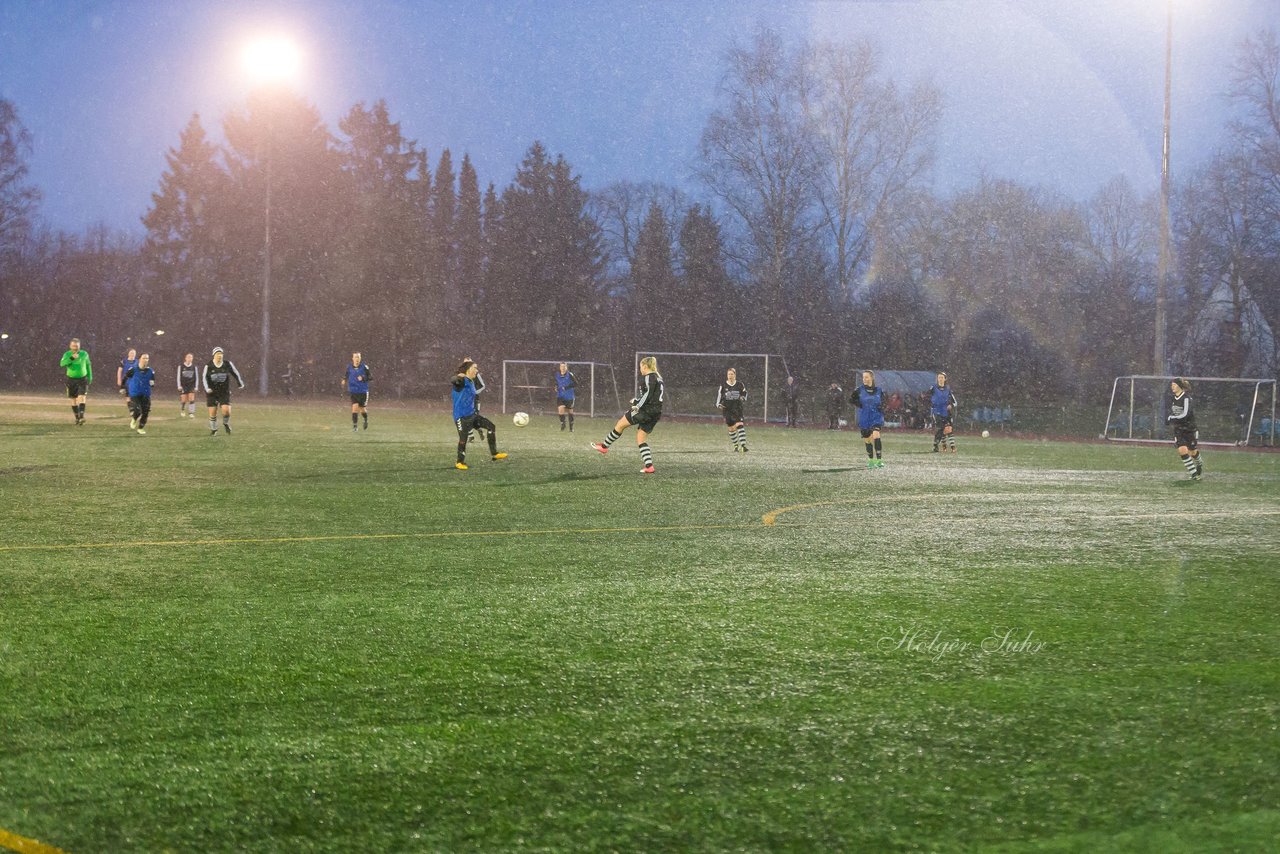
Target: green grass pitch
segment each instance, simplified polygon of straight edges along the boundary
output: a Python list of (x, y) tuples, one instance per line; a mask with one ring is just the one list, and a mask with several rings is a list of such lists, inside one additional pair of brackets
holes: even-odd
[(959, 455), (931, 455), (928, 436), (887, 434), (885, 469), (869, 472), (857, 433), (749, 427), (750, 454), (734, 454), (722, 425), (662, 423), (652, 437), (658, 474), (644, 477), (631, 431), (604, 458), (586, 447), (612, 420), (579, 418), (573, 435), (546, 416), (520, 431), (498, 417), (502, 463), (473, 446), (470, 472), (454, 471), (452, 426), (445, 414), (375, 403), (369, 432), (352, 435), (345, 401), (270, 405), (240, 397), (230, 436), (209, 437), (205, 415), (180, 421), (169, 398), (159, 398), (146, 437), (128, 431), (121, 401), (91, 397), (88, 426), (76, 428), (63, 399), (0, 397), (0, 830), (68, 851), (819, 850), (1165, 851), (1266, 850), (1280, 832), (1280, 453), (1206, 449), (1206, 480), (1191, 484), (1172, 448), (959, 437)]

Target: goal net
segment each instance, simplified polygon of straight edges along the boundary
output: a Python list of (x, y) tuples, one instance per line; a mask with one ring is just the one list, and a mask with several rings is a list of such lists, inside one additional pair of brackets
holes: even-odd
[[(1200, 444), (1225, 446), (1256, 444), (1276, 445), (1276, 379), (1188, 377), (1192, 384), (1190, 391)], [(1134, 442), (1166, 441), (1173, 437), (1166, 420), (1172, 376), (1133, 375), (1117, 377), (1114, 382), (1104, 433), (1105, 438), (1113, 441)]]
[(665, 380), (663, 414), (691, 417), (718, 418), (721, 413), (716, 407), (716, 389), (725, 380), (727, 368), (735, 368), (739, 379), (746, 387), (748, 393), (743, 415), (749, 420), (785, 420), (786, 413), (785, 388), (788, 371), (785, 359), (778, 354), (700, 353), (636, 351), (634, 373), (638, 383), (640, 360), (648, 355), (657, 358), (659, 372)]
[[(503, 360), (502, 365), (502, 412), (523, 411), (533, 414), (555, 413), (557, 409), (555, 376), (562, 361), (530, 360)], [(575, 381), (575, 413), (594, 417), (598, 408), (611, 414), (623, 407), (613, 367), (609, 364), (586, 361), (566, 361), (567, 366)]]

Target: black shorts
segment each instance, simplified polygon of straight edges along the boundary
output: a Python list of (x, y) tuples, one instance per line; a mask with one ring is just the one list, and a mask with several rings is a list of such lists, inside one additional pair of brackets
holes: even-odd
[(455, 424), (458, 431), (460, 442), (465, 442), (473, 429), (483, 429), (488, 431), (494, 433), (496, 429), (493, 422), (477, 412), (476, 414), (455, 420)]
[(141, 413), (145, 412), (149, 413), (151, 406), (151, 395), (134, 395), (129, 398), (131, 410)]
[(1191, 450), (1196, 450), (1198, 447), (1198, 430), (1190, 430), (1179, 428), (1174, 428), (1174, 447), (1180, 447), (1184, 446)]
[(183, 382), (180, 387), (180, 395), (193, 394), (196, 392), (197, 385), (194, 381), (190, 383)]
[(367, 407), (369, 394), (368, 392), (358, 393), (354, 392), (350, 394), (351, 403), (363, 407)]
[(880, 425), (876, 425), (870, 428), (864, 429), (860, 429), (861, 437), (864, 439), (871, 439), (873, 433), (881, 430), (882, 424)]
[(953, 420), (951, 415), (941, 415), (933, 414), (935, 428), (940, 429), (953, 426)]
[(624, 417), (628, 423), (647, 433), (652, 433), (661, 417), (661, 411), (653, 412), (641, 410), (639, 411), (628, 411)]
[(219, 391), (211, 391), (207, 392), (207, 406), (211, 408), (221, 405), (226, 406), (230, 406), (230, 389)]
[(557, 407), (562, 406), (568, 409), (573, 410), (575, 402), (574, 398), (569, 398), (557, 397)]
[(744, 421), (742, 410), (740, 408), (734, 409), (726, 407), (723, 412), (725, 422), (727, 426), (733, 426)]
[(87, 394), (88, 384), (87, 378), (73, 378), (67, 377), (66, 384), (68, 398), (74, 399)]

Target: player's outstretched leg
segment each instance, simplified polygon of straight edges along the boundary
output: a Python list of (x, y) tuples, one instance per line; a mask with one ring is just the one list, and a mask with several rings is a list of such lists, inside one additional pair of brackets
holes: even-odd
[(643, 466), (642, 473), (651, 474), (655, 472), (655, 468), (653, 464), (653, 457), (651, 449), (647, 442), (642, 442), (637, 445), (642, 458)]

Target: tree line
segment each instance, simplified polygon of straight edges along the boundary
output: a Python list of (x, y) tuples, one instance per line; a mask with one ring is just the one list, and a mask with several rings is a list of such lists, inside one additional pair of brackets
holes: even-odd
[[(703, 130), (695, 163), (700, 198), (673, 185), (619, 181), (589, 192), (565, 158), (534, 142), (502, 191), (446, 148), (433, 157), (404, 135), (385, 102), (354, 105), (331, 131), (309, 103), (289, 91), (260, 91), (221, 121), (224, 144), (214, 144), (198, 114), (182, 130), (145, 212), (142, 239), (97, 228), (75, 236), (43, 229), (25, 163), (33, 145), (14, 104), (0, 99), (0, 294), (0, 368), (7, 384), (41, 388), (57, 381), (53, 355), (75, 334), (107, 365), (132, 344), (169, 359), (223, 345), (252, 382), (262, 354), (263, 284), (269, 277), (270, 387), (290, 368), (298, 391), (330, 390), (352, 349), (380, 367), (382, 394), (437, 396), (450, 369), (463, 355), (491, 364), (502, 358), (595, 360), (626, 367), (636, 349), (781, 353), (810, 382), (847, 381), (853, 366), (949, 371), (961, 386), (987, 398), (1089, 400), (1105, 395), (1115, 374), (1152, 372), (1158, 205), (1118, 177), (1082, 203), (1049, 188), (989, 177), (944, 197), (929, 189), (945, 99), (928, 83), (905, 86), (887, 75), (874, 42), (794, 44), (763, 28), (726, 54), (716, 105)], [(1171, 369), (1198, 374), (1237, 375), (1277, 366), (1275, 341), (1259, 334), (1257, 319), (1280, 324), (1280, 45), (1270, 30), (1242, 42), (1228, 70), (1238, 119), (1223, 129), (1219, 153), (1179, 174), (1173, 201), (1175, 258), (1169, 292)], [(1225, 304), (1208, 332), (1189, 336), (1211, 299)]]

